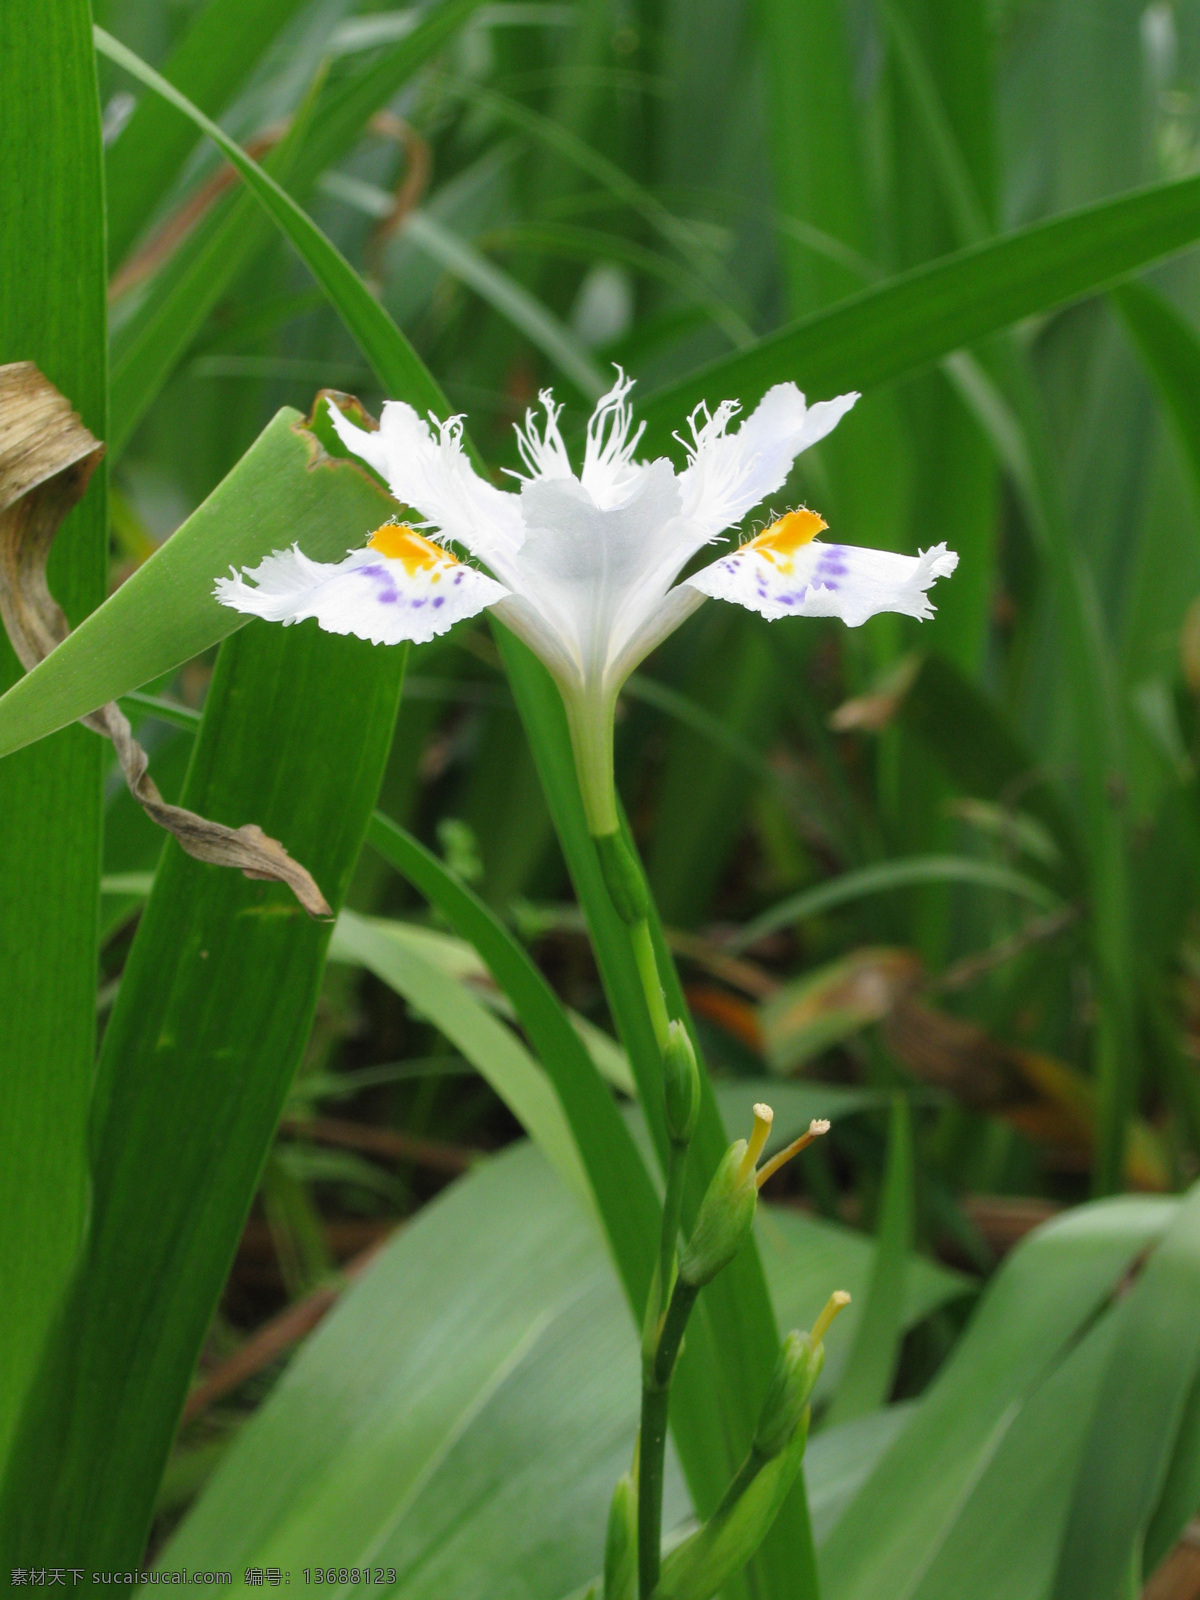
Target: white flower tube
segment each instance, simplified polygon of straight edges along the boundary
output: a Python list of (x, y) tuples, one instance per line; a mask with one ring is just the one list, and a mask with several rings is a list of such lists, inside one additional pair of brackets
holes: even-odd
[[(559, 409), (544, 391), (540, 424), (531, 410), (517, 436), (525, 470), (515, 491), (502, 491), (477, 475), (461, 446), (461, 418), (427, 424), (404, 402), (386, 402), (379, 430), (369, 433), (333, 409), (333, 421), (343, 442), (384, 477), (397, 501), (419, 513), (421, 530), (390, 524), (338, 564), (314, 563), (295, 547), (216, 584), (217, 598), (240, 611), (287, 623), (314, 617), (322, 628), (383, 643), (422, 642), (490, 606), (546, 663), (564, 696), (589, 823), (598, 836), (617, 828), (611, 757), (613, 707), (619, 688), (644, 657), (710, 595), (734, 601), (771, 618), (789, 615), (839, 616), (852, 627), (887, 609), (925, 619), (934, 612), (925, 592), (958, 561), (942, 544), (916, 558), (820, 541), (826, 523), (810, 511), (794, 511), (680, 583), (679, 574), (693, 556), (784, 485), (796, 455), (828, 434), (859, 397), (855, 393), (809, 407), (794, 384), (775, 385), (738, 429), (730, 431), (736, 402), (693, 411), (681, 472), (666, 459), (639, 461), (627, 378), (621, 373), (589, 421), (582, 469), (574, 473), (558, 425)], [(487, 566), (489, 575), (450, 554), (450, 541)]]

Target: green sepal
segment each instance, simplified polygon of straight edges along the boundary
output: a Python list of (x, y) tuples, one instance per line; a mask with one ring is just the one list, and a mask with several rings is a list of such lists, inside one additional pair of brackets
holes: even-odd
[(741, 1170), (747, 1149), (747, 1140), (737, 1140), (728, 1148), (706, 1191), (693, 1232), (680, 1258), (679, 1278), (697, 1289), (708, 1283), (732, 1260), (751, 1231), (756, 1210), (757, 1188), (753, 1167), (744, 1177)]
[(766, 1536), (801, 1467), (807, 1438), (809, 1415), (806, 1407), (790, 1445), (759, 1469), (742, 1493), (732, 1504), (719, 1510), (705, 1525), (664, 1559), (660, 1578), (651, 1600), (709, 1600), (753, 1558)]
[(626, 842), (618, 831), (593, 837), (605, 883), (614, 906), (622, 920), (631, 926), (644, 920), (650, 909), (647, 889), (643, 875)]

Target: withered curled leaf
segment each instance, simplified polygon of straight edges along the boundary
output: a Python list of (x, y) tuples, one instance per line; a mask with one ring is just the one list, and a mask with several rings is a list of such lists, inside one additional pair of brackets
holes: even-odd
[[(0, 617), (17, 657), (26, 670), (32, 669), (66, 638), (69, 624), (46, 584), (46, 565), (53, 539), (64, 517), (81, 497), (104, 450), (61, 395), (32, 362), (0, 365)], [(240, 869), (248, 877), (287, 884), (310, 916), (330, 916), (332, 911), (308, 871), (254, 823), (233, 829), (166, 802), (147, 772), (148, 759), (115, 701), (80, 719), (94, 731), (112, 740), (127, 786), (153, 822), (175, 836), (184, 850), (201, 861)]]

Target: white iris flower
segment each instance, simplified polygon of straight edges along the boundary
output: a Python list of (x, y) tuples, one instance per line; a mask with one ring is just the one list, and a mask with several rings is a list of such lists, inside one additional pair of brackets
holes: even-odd
[[(417, 511), (432, 539), (410, 526), (387, 524), (338, 564), (316, 563), (294, 546), (216, 584), (217, 598), (236, 609), (286, 624), (314, 617), (322, 628), (380, 643), (425, 642), (488, 607), (541, 657), (560, 687), (568, 713), (589, 823), (598, 835), (616, 829), (611, 753), (613, 707), (621, 685), (649, 652), (709, 596), (735, 601), (771, 619), (790, 615), (837, 616), (853, 627), (887, 609), (923, 619), (934, 614), (926, 592), (937, 578), (952, 573), (958, 557), (941, 544), (915, 557), (823, 542), (824, 520), (809, 510), (792, 511), (679, 584), (675, 580), (688, 561), (784, 484), (796, 455), (828, 434), (859, 397), (853, 393), (809, 407), (794, 383), (776, 385), (735, 432), (728, 427), (739, 407), (730, 401), (692, 412), (681, 472), (666, 457), (648, 462), (634, 459), (643, 428), (634, 429), (629, 394), (633, 382), (621, 374), (588, 423), (583, 470), (573, 472), (558, 425), (559, 408), (545, 391), (541, 424), (530, 410), (517, 438), (525, 469), (516, 492), (504, 492), (477, 475), (462, 448), (460, 417), (430, 426), (403, 402), (386, 402), (378, 431), (364, 431), (330, 408), (341, 440), (384, 478), (398, 502)], [(452, 542), (486, 565), (492, 576), (458, 559), (447, 547)]]

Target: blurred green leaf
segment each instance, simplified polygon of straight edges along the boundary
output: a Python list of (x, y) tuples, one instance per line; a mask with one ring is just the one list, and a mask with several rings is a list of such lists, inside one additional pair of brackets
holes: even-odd
[(834, 1395), (828, 1419), (831, 1425), (843, 1423), (887, 1403), (899, 1358), (907, 1269), (913, 1241), (915, 1167), (911, 1118), (907, 1098), (899, 1091), (893, 1095), (875, 1256), (865, 1304), (850, 1353)]
[(1110, 295), (1159, 393), (1197, 488), (1200, 489), (1200, 339), (1191, 325), (1165, 297), (1145, 283), (1135, 282), (1119, 286)]
[(1114, 1290), (1132, 1260), (1170, 1226), (1178, 1209), (1174, 1202), (1123, 1198), (1080, 1207), (1035, 1232), (1003, 1263), (969, 1329), (923, 1399), (917, 1413), (883, 1457), (833, 1529), (821, 1552), (822, 1595), (828, 1600), (893, 1600), (898, 1593), (913, 1593), (962, 1513), (970, 1488), (1000, 1448), (1029, 1394), (1049, 1376)]
[[(1200, 1186), (1195, 1186), (1181, 1204), (1176, 1218), (1154, 1250), (1136, 1283), (1119, 1305), (1114, 1343), (1097, 1393), (1073, 1490), (1052, 1594), (1054, 1600), (1120, 1600), (1132, 1565), (1140, 1560), (1144, 1538), (1163, 1484), (1200, 1366)], [(1159, 1527), (1159, 1541), (1177, 1536), (1196, 1507), (1192, 1506), (1173, 1529)]]
[(779, 928), (795, 925), (820, 913), (871, 894), (886, 892), (915, 883), (942, 882), (968, 883), (1017, 896), (1046, 909), (1056, 904), (1056, 898), (1045, 886), (1029, 876), (1001, 864), (963, 856), (930, 856), (883, 862), (846, 873), (792, 896), (748, 923), (729, 942), (730, 950), (742, 950)]
[[(522, 1144), (492, 1159), (452, 1186), (397, 1236), (304, 1347), (268, 1401), (243, 1430), (199, 1502), (160, 1557), (163, 1567), (278, 1565), (396, 1566), (398, 1596), (484, 1600), (511, 1588), (535, 1600), (556, 1600), (600, 1567), (605, 1512), (614, 1479), (627, 1468), (637, 1423), (637, 1352), (614, 1276), (584, 1212), (535, 1151)], [(872, 1245), (850, 1230), (762, 1207), (774, 1284), (789, 1317), (811, 1323), (831, 1274), (857, 1291), (868, 1275)], [(909, 1311), (914, 1318), (955, 1291), (955, 1279), (930, 1271)], [(667, 1526), (686, 1514), (686, 1496), (676, 1468), (668, 1468)]]
[(443, 1033), (477, 1069), (514, 1114), (566, 1183), (586, 1202), (592, 1195), (571, 1132), (549, 1079), (518, 1039), (457, 981), (422, 956), (420, 945), (408, 937), (403, 923), (342, 912), (330, 949), (330, 959), (362, 964), (404, 998)]
[[(5, 1286), (0, 1316), (0, 1460), (44, 1333), (79, 1243), (87, 1205), (86, 1121), (95, 1046), (96, 897), (100, 863), (102, 742), (88, 730), (76, 727), (45, 746), (0, 764), (0, 1001), (0, 1077), (7, 1088), (0, 1137), (0, 1274)], [(8, 8), (0, 26), (0, 363), (33, 360), (101, 440), (106, 428), (106, 331), (103, 194), (99, 108), (87, 0), (60, 0), (54, 4)], [(94, 473), (88, 492), (58, 534), (49, 565), (49, 587), (75, 625), (104, 597), (108, 534), (104, 465)], [(0, 690), (20, 679), (21, 669), (0, 628)]]
[(1192, 177), (1158, 184), (1039, 223), (913, 269), (877, 288), (867, 289), (764, 338), (753, 348), (710, 363), (644, 401), (648, 451), (661, 448), (694, 404), (735, 395), (749, 409), (773, 383), (792, 377), (818, 398), (852, 387), (868, 390), (919, 371), (936, 360), (1027, 317), (1099, 291), (1161, 259), (1185, 249), (1200, 239), (1200, 179)]
[(386, 393), (407, 395), (418, 407), (438, 406), (442, 396), (414, 352), (356, 273), (289, 194), (216, 125), (134, 54), (98, 26), (95, 30), (96, 48), (179, 110), (219, 146), (278, 227), (300, 254), (368, 359), (373, 363)]
[(472, 944), (512, 1002), (523, 1027), (557, 1093), (587, 1175), (630, 1304), (639, 1314), (647, 1295), (653, 1267), (657, 1201), (643, 1163), (611, 1098), (575, 1028), (536, 965), (490, 909), (413, 837), (377, 812), (368, 827), (368, 842), (449, 920), (460, 935)]
[[(206, 113), (215, 115), (224, 108), (284, 25), (300, 7), (300, 0), (208, 0), (163, 65), (163, 76)], [(196, 134), (171, 113), (162, 99), (143, 96), (106, 155), (108, 250), (113, 265), (121, 261), (166, 192), (196, 139)]]

